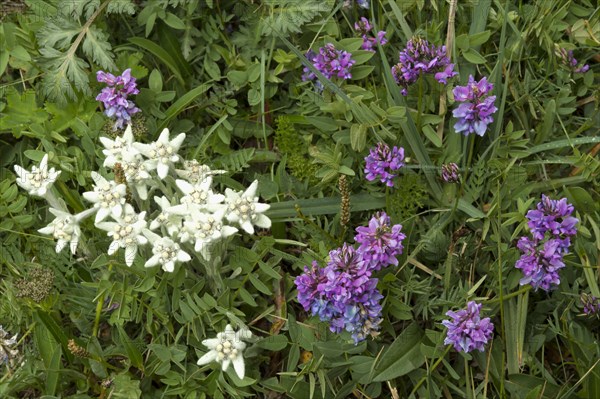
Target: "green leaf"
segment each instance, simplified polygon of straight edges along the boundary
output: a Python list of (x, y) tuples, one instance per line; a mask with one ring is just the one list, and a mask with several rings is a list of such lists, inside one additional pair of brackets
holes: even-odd
[(108, 40), (108, 35), (102, 31), (95, 28), (92, 25), (88, 30), (85, 36), (82, 47), (83, 52), (89, 57), (93, 59), (95, 63), (99, 64), (102, 68), (110, 70), (116, 69), (116, 66), (114, 62), (114, 56), (112, 52), (112, 48)]
[(422, 130), (424, 134), (437, 148), (441, 148), (442, 144), (442, 139), (438, 136), (436, 132), (431, 125), (423, 125)]
[(350, 141), (352, 149), (359, 152), (363, 150), (366, 146), (367, 132), (367, 127), (362, 124), (352, 124), (350, 131)]
[(420, 344), (423, 336), (423, 332), (416, 323), (413, 323), (400, 334), (389, 347), (385, 350), (381, 360), (375, 365), (373, 382), (390, 380), (406, 374), (420, 367), (424, 363), (425, 358), (420, 351)]
[(191, 103), (198, 97), (203, 94), (212, 87), (208, 84), (205, 83), (191, 90), (182, 96), (174, 103), (167, 109), (165, 113), (166, 117), (161, 123), (158, 127), (159, 132), (168, 125), (169, 121), (177, 116)]
[(184, 80), (177, 64), (171, 55), (159, 45), (147, 39), (139, 37), (134, 37), (127, 39), (132, 43), (147, 51), (152, 54), (158, 58), (172, 71), (174, 75), (183, 86), (185, 84)]
[(126, 333), (121, 325), (117, 325), (118, 330), (119, 334), (120, 342), (123, 346), (132, 365), (137, 368), (143, 372), (144, 370), (142, 354), (140, 352), (133, 342)]
[(255, 344), (259, 347), (271, 351), (279, 351), (284, 349), (288, 344), (288, 340), (286, 336), (282, 335), (274, 335), (263, 338)]
[(251, 272), (248, 276), (251, 283), (256, 289), (263, 293), (267, 295), (272, 295), (272, 291), (261, 281), (253, 274)]
[(351, 72), (352, 75), (351, 80), (360, 80), (365, 78), (374, 70), (374, 66), (368, 65), (362, 65), (360, 66), (352, 67)]
[(464, 58), (469, 62), (473, 64), (483, 64), (487, 61), (486, 60), (479, 52), (471, 48), (468, 49), (462, 53)]

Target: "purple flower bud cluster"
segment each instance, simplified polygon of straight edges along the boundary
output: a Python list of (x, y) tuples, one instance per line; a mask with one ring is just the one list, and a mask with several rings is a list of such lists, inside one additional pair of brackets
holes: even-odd
[(394, 172), (400, 169), (404, 164), (404, 148), (395, 146), (391, 149), (386, 143), (379, 142), (376, 147), (370, 149), (370, 153), (365, 159), (365, 177), (368, 181), (372, 181), (378, 179), (383, 183), (390, 187), (394, 187), (393, 179), (397, 176)]
[(569, 252), (570, 237), (575, 235), (577, 231), (575, 226), (579, 220), (571, 216), (574, 207), (567, 203), (567, 199), (553, 200), (542, 194), (542, 200), (537, 205), (537, 209), (528, 211), (527, 218), (532, 237), (521, 237), (516, 245), (522, 252), (520, 259), (516, 262), (515, 267), (522, 270), (524, 276), (520, 281), (520, 285), (531, 284), (536, 291), (539, 287), (548, 292), (554, 285), (560, 284), (559, 270), (564, 267), (563, 256)]
[[(312, 63), (314, 67), (322, 73), (326, 78), (331, 79), (337, 77), (346, 80), (352, 77), (350, 70), (352, 66), (356, 61), (351, 58), (352, 54), (345, 51), (335, 49), (334, 45), (330, 43), (319, 49), (318, 55), (310, 49), (306, 54), (307, 59)], [(316, 76), (308, 67), (304, 67), (302, 78), (303, 81), (312, 80), (318, 80)], [(322, 85), (317, 81), (317, 86), (322, 90)]]
[(298, 300), (305, 310), (325, 321), (329, 321), (331, 331), (339, 333), (345, 330), (350, 332), (356, 344), (364, 339), (369, 335), (374, 336), (378, 335), (382, 309), (380, 301), (383, 297), (377, 289), (378, 278), (372, 277), (372, 273), (392, 264), (397, 266), (398, 262), (395, 256), (402, 253), (402, 241), (406, 236), (400, 232), (402, 225), (391, 225), (390, 218), (382, 211), (374, 215), (367, 227), (358, 227), (355, 241), (361, 245), (356, 249), (345, 242), (341, 248), (330, 251), (327, 266), (321, 269), (315, 260), (310, 268), (305, 265), (304, 272), (294, 280), (298, 291)]
[(557, 47), (555, 53), (559, 58), (564, 66), (571, 69), (575, 73), (584, 73), (588, 71), (590, 67), (586, 64), (579, 66), (578, 60), (574, 58), (572, 49), (568, 51), (561, 47)]
[(447, 336), (443, 344), (452, 344), (457, 351), (462, 352), (470, 352), (474, 349), (484, 352), (484, 346), (492, 337), (494, 327), (489, 318), (480, 319), (480, 315), (481, 305), (473, 301), (467, 303), (467, 308), (455, 312), (450, 310), (445, 314), (453, 319), (451, 320), (445, 320), (441, 323), (448, 328)]
[(363, 39), (363, 43), (361, 47), (364, 50), (375, 52), (375, 48), (376, 44), (384, 45), (387, 43), (387, 39), (385, 37), (386, 31), (381, 31), (377, 32), (377, 37), (370, 37), (369, 35), (373, 28), (368, 19), (364, 17), (361, 17), (360, 21), (355, 23), (354, 27), (356, 31), (360, 34)]
[(459, 119), (454, 126), (457, 133), (461, 132), (466, 136), (472, 133), (483, 136), (486, 131), (489, 124), (493, 122), (493, 115), (497, 110), (494, 104), (496, 96), (488, 96), (488, 94), (493, 88), (493, 84), (488, 82), (485, 76), (478, 82), (474, 80), (473, 76), (469, 76), (469, 80), (466, 86), (456, 86), (453, 91), (455, 101), (462, 103), (453, 111), (453, 116)]
[(111, 118), (117, 118), (113, 130), (123, 128), (124, 124), (132, 120), (130, 116), (140, 111), (131, 100), (127, 100), (127, 96), (139, 93), (136, 83), (136, 79), (131, 76), (131, 69), (127, 69), (119, 76), (115, 76), (109, 73), (102, 71), (97, 71), (97, 78), (98, 82), (106, 83), (108, 87), (103, 88), (96, 100), (103, 102), (105, 109), (105, 114)]
[(446, 164), (442, 165), (442, 167), (441, 172), (443, 181), (447, 182), (448, 183), (455, 183), (459, 181), (458, 166), (456, 163), (448, 163), (450, 164)]
[(583, 305), (583, 311), (586, 315), (591, 316), (595, 316), (600, 318), (600, 300), (593, 295), (589, 295), (585, 293), (582, 293), (580, 298)]
[(408, 93), (408, 86), (416, 82), (421, 74), (429, 74), (433, 73), (436, 80), (443, 84), (447, 84), (448, 79), (458, 74), (454, 69), (454, 64), (450, 63), (450, 59), (446, 56), (446, 46), (437, 47), (426, 40), (418, 37), (414, 37), (407, 42), (406, 48), (399, 53), (399, 63), (392, 67), (392, 74), (399, 85), (403, 86), (402, 93), (405, 97)]

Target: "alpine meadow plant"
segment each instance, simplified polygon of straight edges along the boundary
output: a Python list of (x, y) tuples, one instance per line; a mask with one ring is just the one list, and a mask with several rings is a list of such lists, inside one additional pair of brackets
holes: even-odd
[(0, 340), (0, 398), (270, 398), (600, 398), (600, 288), (600, 220), (598, 106), (600, 35), (597, 7), (590, 1), (467, 2), (456, 1), (284, 0), (262, 1), (17, 0), (0, 2)]

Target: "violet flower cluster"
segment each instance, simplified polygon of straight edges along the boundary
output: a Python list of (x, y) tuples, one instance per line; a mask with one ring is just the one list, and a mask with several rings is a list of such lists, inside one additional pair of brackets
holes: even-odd
[[(306, 53), (307, 59), (312, 63), (314, 67), (322, 73), (327, 79), (331, 79), (335, 77), (346, 80), (352, 77), (350, 70), (356, 61), (351, 58), (352, 54), (342, 50), (337, 50), (331, 42), (320, 48), (318, 54), (311, 50)], [(318, 81), (316, 76), (308, 67), (304, 67), (302, 78), (303, 81), (312, 80), (316, 80), (315, 84), (319, 91), (323, 89), (322, 83)]]
[(557, 46), (555, 52), (558, 57), (563, 65), (570, 69), (575, 73), (584, 73), (589, 70), (590, 66), (586, 64), (580, 66), (578, 60), (574, 58), (572, 49), (567, 51), (563, 48)]
[(539, 287), (546, 291), (560, 283), (559, 270), (564, 267), (563, 256), (569, 252), (570, 237), (575, 235), (577, 231), (575, 226), (579, 220), (571, 216), (574, 209), (572, 205), (567, 203), (567, 199), (553, 200), (542, 194), (542, 200), (537, 205), (537, 209), (529, 211), (526, 216), (532, 237), (521, 237), (516, 245), (522, 252), (520, 259), (516, 262), (515, 267), (522, 270), (524, 276), (520, 281), (520, 285), (530, 284), (536, 291)]
[(457, 164), (455, 163), (448, 163), (450, 164), (446, 164), (442, 165), (441, 173), (443, 181), (449, 183), (455, 183), (459, 181), (459, 175), (458, 173), (459, 169)]
[(378, 179), (383, 183), (390, 187), (394, 186), (393, 180), (397, 175), (395, 172), (404, 166), (404, 148), (395, 146), (391, 149), (386, 143), (379, 142), (377, 146), (370, 149), (370, 153), (365, 159), (365, 177), (368, 181), (372, 181)]
[(469, 301), (466, 308), (456, 312), (452, 311), (448, 311), (446, 315), (451, 317), (452, 320), (445, 320), (441, 323), (448, 328), (447, 336), (444, 342), (445, 345), (452, 344), (457, 351), (468, 353), (475, 349), (480, 351), (484, 351), (484, 347), (491, 338), (492, 338), (494, 327), (489, 318), (480, 318), (481, 305), (473, 301)]
[(583, 305), (583, 312), (588, 316), (595, 316), (600, 318), (600, 299), (596, 298), (595, 296), (586, 294), (587, 293), (582, 293), (580, 298)]
[(440, 83), (447, 84), (448, 79), (459, 74), (454, 69), (454, 65), (447, 56), (445, 46), (437, 47), (426, 40), (419, 37), (414, 37), (408, 41), (405, 49), (400, 52), (399, 57), (399, 63), (392, 67), (392, 73), (397, 83), (403, 87), (402, 93), (405, 97), (408, 93), (408, 86), (417, 81), (422, 74), (434, 74), (435, 79)]
[(305, 310), (313, 315), (318, 315), (322, 321), (329, 321), (331, 332), (340, 333), (345, 330), (350, 332), (356, 344), (365, 339), (367, 335), (376, 336), (378, 333), (382, 309), (380, 301), (383, 297), (377, 288), (378, 279), (371, 276), (375, 272), (385, 267), (398, 264), (396, 257), (403, 252), (402, 240), (406, 237), (401, 231), (402, 225), (391, 225), (390, 217), (384, 212), (374, 214), (367, 227), (357, 227), (355, 241), (360, 245), (356, 248), (345, 243), (341, 248), (330, 251), (327, 266), (322, 268), (313, 260), (311, 267), (305, 266), (304, 272), (294, 280), (298, 290), (298, 300)]
[(384, 45), (387, 43), (387, 39), (385, 37), (386, 31), (381, 31), (377, 32), (377, 37), (368, 36), (373, 29), (373, 28), (368, 19), (364, 17), (361, 17), (360, 21), (355, 23), (354, 27), (356, 31), (360, 34), (363, 40), (362, 49), (365, 50), (374, 52), (376, 44)]
[(115, 76), (109, 73), (102, 71), (97, 71), (97, 78), (98, 82), (106, 83), (107, 87), (103, 88), (95, 99), (103, 102), (105, 109), (105, 114), (111, 118), (117, 118), (113, 130), (120, 129), (132, 120), (130, 116), (140, 111), (131, 100), (127, 99), (128, 95), (134, 95), (139, 93), (136, 83), (136, 79), (131, 76), (131, 69), (127, 68), (120, 76)]
[(493, 84), (488, 82), (485, 76), (478, 82), (470, 75), (469, 80), (466, 86), (456, 86), (453, 91), (455, 101), (462, 103), (457, 108), (453, 110), (453, 116), (459, 119), (454, 126), (456, 133), (462, 133), (466, 136), (472, 133), (483, 136), (486, 131), (489, 124), (493, 122), (493, 115), (497, 110), (494, 104), (496, 96), (488, 96), (488, 94), (493, 88)]

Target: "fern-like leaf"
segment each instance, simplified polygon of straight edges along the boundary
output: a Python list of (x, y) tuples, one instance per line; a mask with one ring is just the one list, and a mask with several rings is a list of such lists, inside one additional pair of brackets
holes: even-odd
[(108, 36), (103, 32), (91, 26), (85, 37), (82, 47), (83, 52), (89, 57), (92, 58), (95, 63), (99, 64), (102, 68), (112, 70), (117, 68), (113, 60), (114, 56), (112, 52), (112, 48), (107, 39)]
[(73, 21), (61, 18), (53, 18), (47, 20), (44, 26), (38, 32), (37, 36), (40, 46), (61, 49), (65, 49), (69, 47), (74, 37), (78, 35), (81, 31), (82, 27)]
[(135, 13), (135, 6), (131, 0), (112, 0), (108, 5), (106, 11), (109, 14), (122, 14), (126, 13), (131, 15)]
[(322, 13), (331, 11), (333, 1), (309, 0), (267, 0), (263, 2), (270, 9), (269, 15), (261, 21), (261, 31), (263, 35), (287, 35), (291, 33), (301, 33), (301, 27), (305, 24), (311, 21), (318, 15)]

